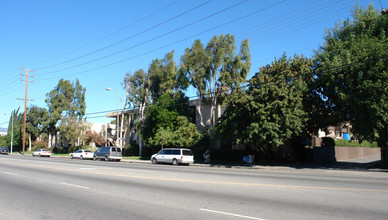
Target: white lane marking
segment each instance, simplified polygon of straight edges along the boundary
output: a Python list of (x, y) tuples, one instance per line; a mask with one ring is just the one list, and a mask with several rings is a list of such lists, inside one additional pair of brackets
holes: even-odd
[(232, 216), (237, 217), (249, 219), (260, 220), (265, 220), (265, 219), (253, 217), (247, 216), (236, 214), (224, 212), (212, 210), (206, 209), (199, 209), (202, 211), (210, 212), (220, 214)]
[(8, 172), (2, 172), (5, 174), (13, 175), (17, 176), (19, 174)]
[(78, 185), (72, 184), (61, 182), (59, 182), (60, 184), (74, 187), (86, 189), (91, 189), (88, 187)]

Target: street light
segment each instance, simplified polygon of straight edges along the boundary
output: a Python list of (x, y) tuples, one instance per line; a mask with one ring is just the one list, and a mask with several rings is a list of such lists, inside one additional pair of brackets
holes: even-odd
[(110, 91), (112, 90), (116, 92), (117, 94), (117, 112), (116, 127), (116, 134), (117, 144), (120, 145), (121, 148), (120, 142), (119, 139), (119, 123), (118, 125), (119, 121), (119, 93), (115, 90), (108, 87), (104, 89), (108, 90), (106, 91)]
[[(11, 155), (13, 151), (13, 124), (14, 118), (12, 114), (11, 115), (12, 121), (11, 125), (12, 123), (11, 127), (12, 131), (11, 129)], [(4, 113), (4, 115), (9, 115), (6, 113)]]

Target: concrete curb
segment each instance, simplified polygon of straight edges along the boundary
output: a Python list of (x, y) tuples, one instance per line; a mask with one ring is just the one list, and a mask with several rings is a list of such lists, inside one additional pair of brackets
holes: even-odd
[[(332, 169), (345, 170), (359, 170), (382, 171), (387, 171), (387, 169), (377, 168), (372, 168), (376, 165), (380, 163), (380, 159), (375, 157), (366, 158), (344, 161), (329, 163), (320, 164), (314, 163), (302, 163), (290, 164), (268, 165), (256, 165), (250, 166), (241, 164), (241, 165), (214, 164), (202, 163), (195, 163), (189, 166), (200, 167), (224, 168), (241, 169), (273, 169), (271, 170), (280, 169), (278, 170), (285, 169), (327, 169), (334, 170)], [(152, 164), (150, 160), (142, 160), (122, 159), (121, 162), (137, 164)], [(22, 156), (31, 157), (31, 154), (26, 154), (24, 155), (16, 153), (11, 154), (8, 156)], [(70, 156), (56, 156), (52, 156), (52, 158), (70, 159)]]

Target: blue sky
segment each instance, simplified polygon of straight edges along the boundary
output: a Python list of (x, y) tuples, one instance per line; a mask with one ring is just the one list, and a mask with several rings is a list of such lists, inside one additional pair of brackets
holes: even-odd
[[(19, 80), (25, 72), (19, 68), (34, 70), (32, 81), (28, 86), (28, 99), (33, 99), (28, 104), (47, 108), (45, 101), (46, 94), (55, 88), (60, 79), (74, 81), (78, 78), (82, 86), (86, 88), (86, 115), (89, 122), (105, 122), (105, 113), (93, 114), (98, 112), (113, 111), (117, 108), (117, 91), (121, 99), (125, 101), (125, 92), (122, 85), (125, 74), (134, 72), (139, 69), (147, 69), (152, 60), (163, 57), (168, 52), (175, 51), (175, 60), (178, 64), (185, 48), (190, 47), (195, 39), (200, 39), (205, 46), (213, 36), (229, 33), (235, 35), (237, 49), (244, 39), (249, 39), (252, 59), (252, 65), (248, 79), (262, 66), (266, 65), (285, 52), (289, 56), (300, 53), (310, 58), (322, 43), (325, 29), (333, 27), (336, 22), (351, 17), (351, 10), (355, 4), (354, 0), (241, 0), (144, 0), (140, 1), (120, 0), (54, 0), (2, 0), (0, 4), (0, 61), (0, 104), (0, 127), (7, 127), (10, 113), (19, 107), (24, 111), (24, 101), (17, 99), (24, 98), (25, 82)], [(359, 0), (358, 5), (365, 6), (373, 2), (376, 8), (388, 7), (388, 0)], [(193, 96), (194, 92), (190, 89), (187, 96)], [(105, 91), (106, 86), (116, 91)]]

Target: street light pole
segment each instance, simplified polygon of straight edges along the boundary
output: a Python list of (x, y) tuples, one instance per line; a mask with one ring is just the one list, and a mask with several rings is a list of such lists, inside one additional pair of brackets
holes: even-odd
[(121, 147), (119, 137), (119, 93), (115, 90), (107, 87), (106, 90), (109, 91), (113, 90), (114, 91), (117, 93), (117, 111), (116, 126), (116, 132), (117, 146), (118, 144), (120, 148)]

